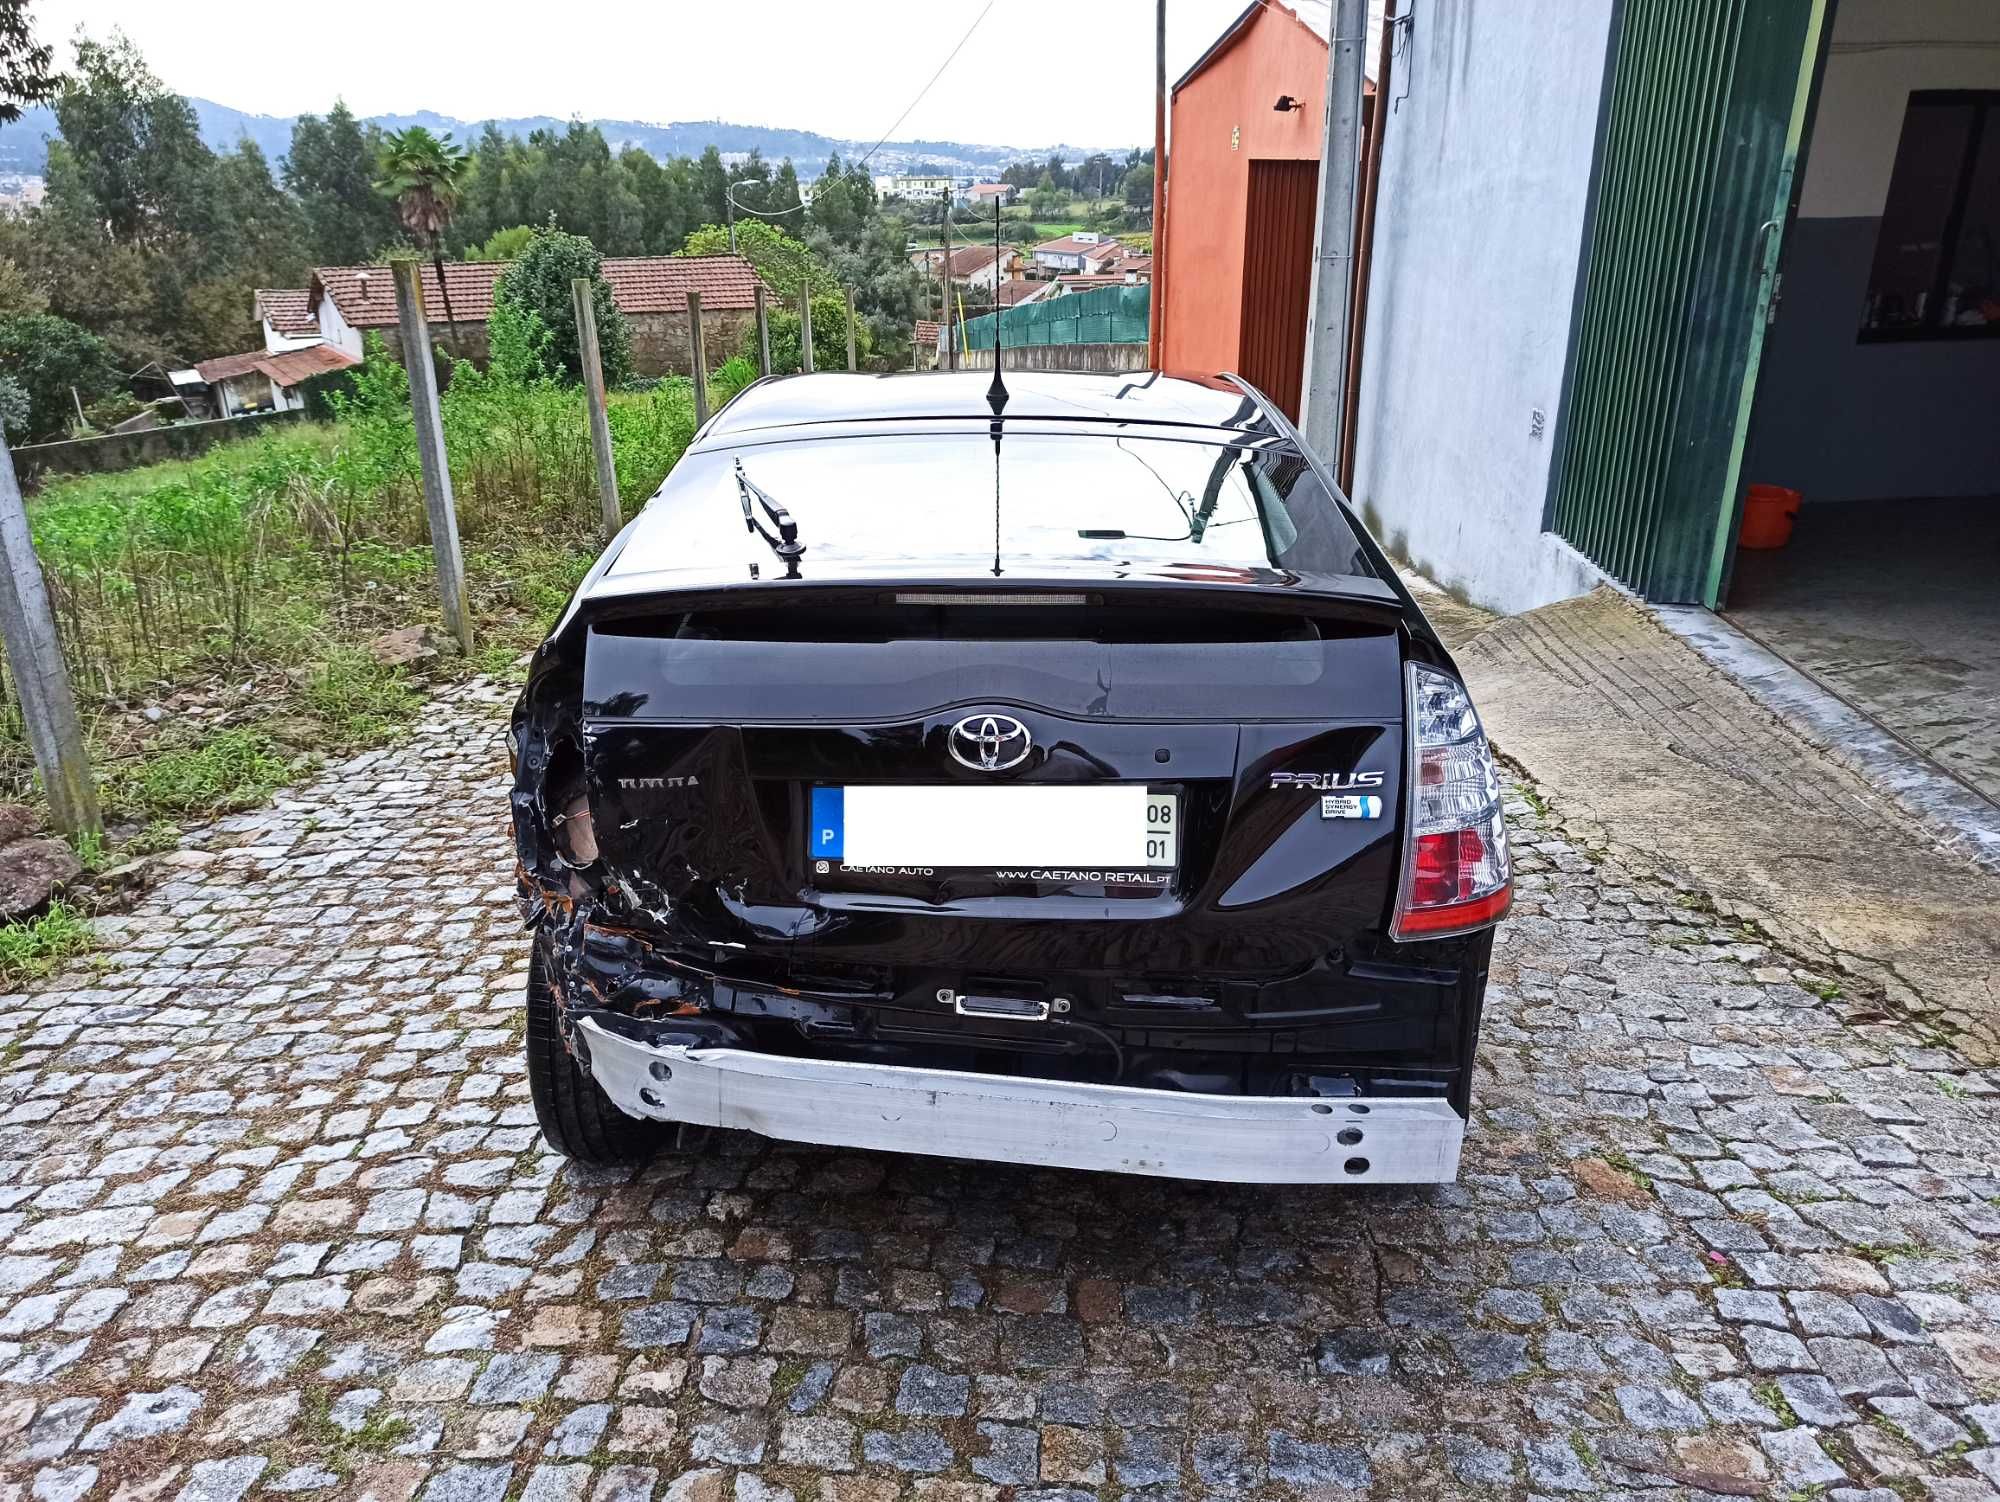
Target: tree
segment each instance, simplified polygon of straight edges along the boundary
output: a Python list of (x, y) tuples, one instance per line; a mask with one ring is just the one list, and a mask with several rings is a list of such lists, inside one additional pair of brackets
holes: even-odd
[(832, 154), (825, 169), (815, 185), (811, 212), (812, 222), (842, 245), (856, 243), (865, 232), (867, 225), (878, 209), (872, 182), (863, 169), (844, 166), (837, 152)]
[(510, 261), (518, 259), (532, 242), (537, 232), (533, 226), (518, 225), (494, 231), (483, 243), (467, 247), (464, 258), (469, 261)]
[(676, 157), (663, 164), (638, 147), (629, 147), (620, 155), (620, 163), (640, 205), (640, 239), (642, 254), (671, 254), (701, 221), (696, 212), (696, 192), (694, 166), (686, 157)]
[(725, 223), (728, 213), (726, 200), (728, 177), (718, 149), (713, 145), (706, 147), (694, 167), (697, 211), (706, 223)]
[[(795, 302), (802, 287), (809, 284), (819, 291), (836, 285), (836, 272), (807, 245), (771, 223), (750, 219), (737, 224), (738, 253), (748, 260), (780, 301)], [(727, 228), (710, 223), (689, 234), (679, 254), (685, 256), (727, 255), (729, 249)]]
[(0, 318), (47, 311), (48, 300), (45, 293), (22, 266), (8, 256), (0, 255)]
[(1150, 163), (1132, 165), (1125, 171), (1121, 186), (1121, 194), (1127, 206), (1136, 209), (1150, 209), (1153, 203), (1154, 169)]
[(444, 303), (447, 323), (455, 339), (455, 320), (444, 271), (443, 236), (456, 213), (469, 164), (467, 152), (453, 142), (449, 132), (439, 137), (420, 125), (385, 135), (376, 190), (396, 202), (403, 225), (429, 248)]
[(53, 48), (37, 43), (29, 25), (28, 0), (0, 0), (0, 125), (18, 122), (24, 105), (43, 103), (55, 97), (60, 78), (53, 69)]
[(1030, 210), (1037, 218), (1048, 218), (1059, 214), (1067, 203), (1066, 197), (1056, 185), (1051, 173), (1044, 169), (1035, 187), (1028, 194)]
[(75, 416), (77, 400), (87, 405), (118, 388), (122, 382), (102, 340), (76, 324), (50, 314), (32, 314), (0, 320), (0, 373), (11, 377), (27, 394), (29, 409), (27, 432), (36, 437), (58, 436), (66, 431)]
[(399, 238), (397, 207), (374, 190), (372, 168), (381, 151), (381, 132), (375, 126), (363, 126), (341, 100), (323, 118), (301, 114), (294, 123), (290, 148), (283, 162), (283, 182), (300, 207), (311, 255), (318, 264), (348, 265), (368, 263)]
[[(110, 239), (117, 244), (163, 247), (181, 234), (205, 242), (215, 226), (212, 195), (214, 156), (200, 138), (195, 113), (184, 98), (165, 89), (129, 40), (116, 32), (108, 43), (80, 36), (75, 45), (77, 66), (56, 97), (55, 112), (66, 152), (64, 190), (93, 207)], [(50, 197), (57, 196), (56, 158), (51, 154)]]
[(581, 372), (579, 340), (570, 283), (580, 276), (593, 281), (593, 306), (605, 381), (612, 384), (625, 378), (630, 368), (630, 334), (601, 270), (602, 257), (589, 240), (552, 228), (538, 231), (525, 253), (502, 275), (494, 296), (505, 296), (537, 317), (550, 336), (545, 357), (576, 376)]

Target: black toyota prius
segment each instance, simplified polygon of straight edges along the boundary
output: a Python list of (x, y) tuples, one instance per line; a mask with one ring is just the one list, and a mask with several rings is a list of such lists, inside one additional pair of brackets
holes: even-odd
[(521, 903), (532, 932), (526, 1063), (542, 1127), (559, 1151), (593, 1164), (643, 1159), (679, 1125), (732, 1127), (801, 1142), (1242, 1182), (1441, 1182), (1457, 1174), (1491, 941), (1512, 892), (1497, 767), (1458, 671), (1390, 565), (1281, 412), (1240, 380), (1010, 373), (813, 376), (758, 382), (721, 410), (592, 570), (535, 660), (510, 728)]

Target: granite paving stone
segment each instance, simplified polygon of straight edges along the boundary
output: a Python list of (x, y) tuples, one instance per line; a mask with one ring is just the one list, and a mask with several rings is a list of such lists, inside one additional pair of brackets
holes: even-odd
[(526, 957), (506, 830), (505, 687), (478, 679), (432, 702), (401, 745), (336, 762), (260, 807), (188, 832), (129, 912), (100, 918), (97, 954), (4, 998), (0, 1035), (0, 1498), (212, 1502), (273, 1497), (559, 1502), (1198, 1502), (1203, 1499), (1764, 1495), (1993, 1502), (2000, 1473), (2000, 1082), (1959, 1055), (1923, 997), (1862, 994), (1833, 954), (1787, 953), (1721, 915), (1727, 898), (1568, 830), (1560, 788), (1519, 789), (1509, 802), (1519, 889), (1496, 948), (1459, 1182), (1410, 1190), (1209, 1185), (783, 1145), (728, 1132), (634, 1170), (581, 1169), (550, 1152), (536, 1128), (521, 1051)]

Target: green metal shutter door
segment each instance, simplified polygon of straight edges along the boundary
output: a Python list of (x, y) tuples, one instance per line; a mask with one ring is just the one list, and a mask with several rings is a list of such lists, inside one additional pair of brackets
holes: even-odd
[(1552, 489), (1550, 526), (1609, 573), (1654, 601), (1715, 603), (1756, 365), (1826, 0), (1622, 0), (1580, 315), (1562, 411), (1563, 445)]

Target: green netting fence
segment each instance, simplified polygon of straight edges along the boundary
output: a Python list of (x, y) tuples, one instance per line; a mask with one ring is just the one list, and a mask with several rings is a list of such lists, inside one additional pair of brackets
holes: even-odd
[[(1054, 296), (997, 314), (1005, 320), (1002, 336), (1008, 348), (1047, 345), (1127, 343), (1143, 344), (1148, 340), (1150, 287), (1143, 285), (1122, 285), (1062, 296)], [(961, 326), (961, 349), (976, 350), (993, 348), (995, 315), (989, 314), (968, 320)]]

